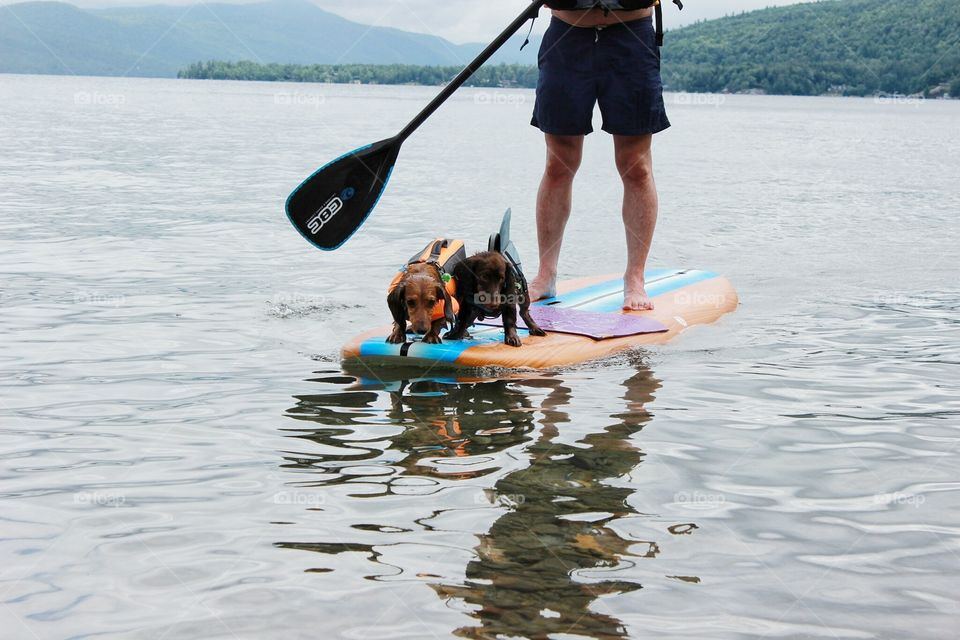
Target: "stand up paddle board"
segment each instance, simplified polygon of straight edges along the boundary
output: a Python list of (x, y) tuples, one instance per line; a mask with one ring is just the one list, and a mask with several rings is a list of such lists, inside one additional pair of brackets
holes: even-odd
[(518, 347), (505, 346), (503, 329), (496, 322), (477, 324), (470, 330), (471, 338), (460, 341), (445, 341), (441, 344), (424, 344), (412, 333), (404, 344), (390, 344), (385, 341), (392, 328), (389, 324), (363, 333), (346, 344), (342, 350), (345, 365), (421, 367), (441, 369), (486, 367), (540, 369), (568, 366), (613, 356), (642, 346), (665, 343), (690, 326), (711, 323), (737, 308), (738, 298), (735, 289), (727, 279), (717, 274), (702, 270), (658, 269), (646, 273), (647, 291), (655, 305), (655, 311), (622, 311), (624, 284), (621, 277), (608, 275), (567, 281), (559, 284), (557, 296), (531, 304), (531, 314), (548, 335), (541, 337), (529, 335), (521, 323), (518, 329), (523, 345)]

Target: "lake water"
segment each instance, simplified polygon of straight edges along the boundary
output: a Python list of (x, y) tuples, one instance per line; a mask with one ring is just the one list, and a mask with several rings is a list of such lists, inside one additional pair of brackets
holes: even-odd
[[(955, 638), (960, 632), (960, 297), (957, 216), (960, 211), (960, 103), (901, 100), (669, 95), (673, 128), (656, 139), (656, 164), (663, 209), (651, 266), (708, 268), (726, 274), (740, 291), (742, 307), (716, 325), (692, 329), (670, 344), (616, 360), (561, 371), (455, 379), (347, 374), (338, 363), (338, 347), (353, 333), (388, 320), (383, 291), (396, 266), (436, 235), (461, 237), (478, 249), (512, 206), (516, 240), (530, 267), (536, 263), (532, 211), (544, 151), (539, 133), (529, 126), (532, 92), (462, 90), (404, 146), (392, 183), (368, 225), (340, 251), (324, 254), (308, 246), (286, 222), (282, 201), (307, 173), (344, 151), (393, 134), (433, 95), (435, 89), (0, 76), (0, 636), (7, 638), (647, 638)], [(598, 133), (589, 140), (562, 266), (565, 277), (621, 270), (625, 259), (610, 138)]]

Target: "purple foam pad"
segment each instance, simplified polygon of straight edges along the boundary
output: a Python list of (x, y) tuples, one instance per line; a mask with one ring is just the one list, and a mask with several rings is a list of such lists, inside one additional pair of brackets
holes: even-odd
[[(596, 340), (600, 340), (646, 334), (665, 332), (669, 330), (664, 324), (652, 318), (624, 313), (601, 313), (581, 311), (575, 309), (543, 305), (530, 306), (530, 312), (533, 319), (544, 331), (585, 336)], [(489, 326), (502, 326), (502, 318), (489, 318), (476, 324)], [(527, 328), (522, 319), (518, 318), (518, 328)]]

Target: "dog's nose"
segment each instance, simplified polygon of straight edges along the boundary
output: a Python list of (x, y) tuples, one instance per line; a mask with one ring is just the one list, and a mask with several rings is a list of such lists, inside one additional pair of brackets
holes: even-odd
[(420, 326), (420, 325), (414, 327), (414, 330), (417, 334), (422, 335), (426, 334), (429, 329), (429, 327), (425, 325)]

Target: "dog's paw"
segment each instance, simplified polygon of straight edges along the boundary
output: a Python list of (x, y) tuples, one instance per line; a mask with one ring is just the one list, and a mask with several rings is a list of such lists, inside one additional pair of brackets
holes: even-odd
[(546, 336), (546, 332), (538, 326), (529, 329), (529, 334), (533, 336)]
[(391, 335), (386, 338), (386, 342), (390, 344), (403, 344), (406, 340), (406, 334), (395, 331)]
[(426, 344), (441, 344), (442, 342), (441, 338), (437, 333), (432, 335), (425, 335), (422, 342)]
[(515, 332), (505, 335), (505, 342), (508, 346), (517, 347), (521, 347), (522, 343), (519, 335)]
[(471, 338), (471, 336), (468, 332), (464, 332), (455, 336), (452, 332), (448, 332), (443, 338), (445, 340), (452, 340), (457, 341), (462, 340), (466, 340)]

